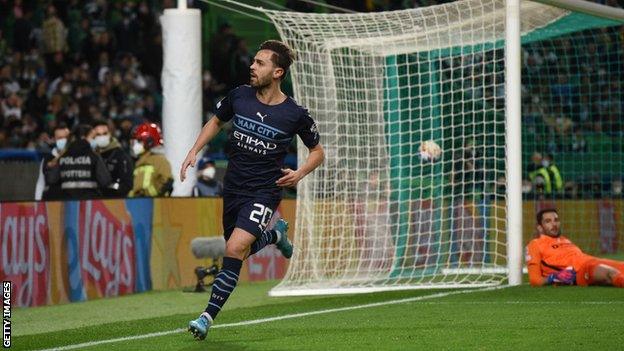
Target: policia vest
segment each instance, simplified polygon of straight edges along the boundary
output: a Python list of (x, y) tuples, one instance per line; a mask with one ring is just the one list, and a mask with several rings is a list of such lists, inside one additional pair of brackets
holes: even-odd
[(59, 180), (64, 199), (85, 199), (101, 197), (102, 189), (109, 185), (111, 181), (111, 177), (102, 159), (91, 148), (89, 143), (84, 138), (73, 142), (59, 159), (58, 164)]

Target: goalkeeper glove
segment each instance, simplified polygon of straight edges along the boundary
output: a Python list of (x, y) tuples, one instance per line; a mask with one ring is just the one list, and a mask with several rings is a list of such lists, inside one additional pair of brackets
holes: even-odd
[(547, 282), (551, 285), (556, 283), (564, 285), (573, 285), (576, 280), (576, 273), (572, 268), (567, 268), (555, 273), (550, 274), (547, 278)]

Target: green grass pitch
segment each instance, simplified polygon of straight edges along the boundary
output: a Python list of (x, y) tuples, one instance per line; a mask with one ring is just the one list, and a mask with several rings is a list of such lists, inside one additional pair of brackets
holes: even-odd
[[(204, 341), (195, 341), (189, 333), (175, 330), (186, 327), (189, 320), (195, 318), (207, 302), (208, 294), (193, 294), (176, 291), (154, 292), (88, 302), (26, 309), (13, 309), (13, 329), (12, 350), (39, 350), (127, 337), (121, 341), (79, 347), (80, 350), (397, 350), (613, 350), (624, 348), (624, 290), (613, 288), (549, 287), (545, 288), (517, 287), (457, 294), (457, 290), (421, 290), (340, 296), (270, 298), (266, 293), (276, 282), (240, 284)], [(239, 326), (227, 326), (231, 323), (368, 304), (380, 303), (372, 307), (342, 310)], [(136, 337), (154, 332), (170, 332), (165, 335), (136, 339)], [(383, 302), (411, 298), (411, 302), (388, 304)]]

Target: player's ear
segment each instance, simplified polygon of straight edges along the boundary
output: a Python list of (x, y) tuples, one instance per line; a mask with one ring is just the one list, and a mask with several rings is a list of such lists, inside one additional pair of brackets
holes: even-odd
[(274, 70), (273, 74), (273, 78), (276, 79), (281, 79), (281, 78), (285, 73), (284, 69), (280, 67), (276, 67)]

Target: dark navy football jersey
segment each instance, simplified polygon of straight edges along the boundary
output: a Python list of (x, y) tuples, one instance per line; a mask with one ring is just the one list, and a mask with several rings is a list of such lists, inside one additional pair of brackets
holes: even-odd
[(224, 191), (229, 193), (280, 195), (282, 190), (274, 183), (283, 175), (281, 171), (288, 148), (294, 136), (298, 135), (306, 146), (310, 148), (316, 146), (319, 142), (319, 134), (315, 123), (306, 109), (300, 106), (291, 98), (287, 97), (285, 101), (276, 105), (267, 105), (259, 101), (256, 95), (256, 90), (248, 85), (244, 85), (230, 91), (226, 97), (217, 104), (216, 116), (222, 121), (227, 122), (232, 121), (232, 129), (229, 136), (229, 148), (228, 155), (229, 161), (224, 184)]

